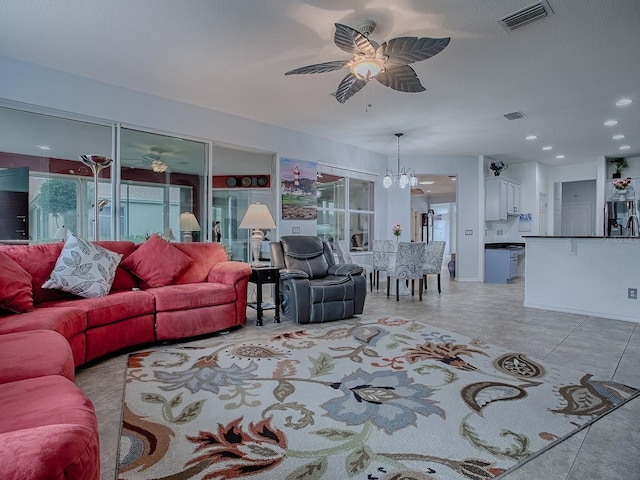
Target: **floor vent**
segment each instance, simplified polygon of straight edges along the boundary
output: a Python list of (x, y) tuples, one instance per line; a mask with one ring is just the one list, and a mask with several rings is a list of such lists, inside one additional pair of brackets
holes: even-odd
[(498, 23), (505, 31), (510, 32), (533, 22), (547, 17), (553, 14), (553, 12), (548, 4), (545, 0), (542, 0), (509, 15), (497, 20)]
[(515, 120), (523, 118), (526, 116), (525, 114), (519, 111), (510, 113), (504, 115), (505, 118), (509, 120)]

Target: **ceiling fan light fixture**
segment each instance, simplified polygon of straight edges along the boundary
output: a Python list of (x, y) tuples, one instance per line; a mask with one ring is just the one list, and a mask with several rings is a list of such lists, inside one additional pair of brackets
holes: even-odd
[(358, 79), (362, 80), (367, 81), (376, 77), (380, 72), (384, 70), (384, 65), (380, 60), (373, 58), (363, 58), (365, 59), (356, 60), (349, 66), (350, 70)]
[(160, 160), (153, 160), (151, 164), (151, 167), (154, 173), (163, 173), (168, 169), (168, 165)]

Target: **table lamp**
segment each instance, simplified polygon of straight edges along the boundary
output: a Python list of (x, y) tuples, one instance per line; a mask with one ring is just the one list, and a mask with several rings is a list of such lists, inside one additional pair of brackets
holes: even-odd
[(259, 264), (260, 252), (263, 238), (262, 229), (275, 229), (276, 227), (274, 220), (267, 206), (263, 204), (257, 203), (249, 206), (239, 226), (239, 228), (253, 229), (251, 240), (253, 264)]
[(192, 242), (192, 232), (196, 231), (200, 232), (201, 228), (194, 214), (189, 212), (185, 212), (180, 214), (179, 221), (179, 226), (180, 230), (184, 235), (184, 242)]

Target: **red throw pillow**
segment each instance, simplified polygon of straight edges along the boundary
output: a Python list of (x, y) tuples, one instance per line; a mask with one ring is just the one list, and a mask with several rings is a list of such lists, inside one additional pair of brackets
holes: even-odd
[(0, 251), (0, 310), (9, 311), (13, 313), (23, 313), (33, 308), (32, 279), (31, 275), (10, 257), (4, 253)]
[(138, 247), (134, 252), (121, 262), (121, 266), (127, 269), (151, 287), (159, 287), (169, 285), (177, 277), (182, 273), (193, 263), (193, 259), (179, 250), (156, 234), (153, 234), (150, 238)]

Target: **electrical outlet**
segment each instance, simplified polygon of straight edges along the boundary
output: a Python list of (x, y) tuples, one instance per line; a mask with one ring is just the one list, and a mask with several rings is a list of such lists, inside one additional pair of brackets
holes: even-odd
[(638, 298), (637, 293), (637, 288), (628, 288), (628, 299), (636, 299)]
[(299, 234), (300, 232), (300, 227), (292, 227), (292, 234)]
[(473, 235), (473, 231), (471, 230), (465, 230), (465, 235)]

